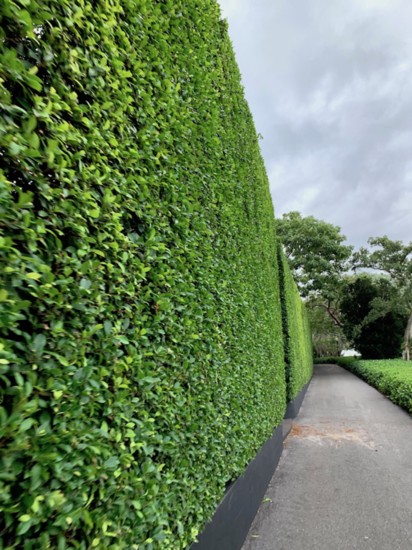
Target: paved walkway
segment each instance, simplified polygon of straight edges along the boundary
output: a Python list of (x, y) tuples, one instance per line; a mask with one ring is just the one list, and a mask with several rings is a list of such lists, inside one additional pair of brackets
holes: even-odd
[(280, 461), (242, 550), (412, 550), (412, 418), (372, 388), (342, 368), (333, 365), (315, 366), (315, 374), (307, 393), (299, 415), (295, 420)]

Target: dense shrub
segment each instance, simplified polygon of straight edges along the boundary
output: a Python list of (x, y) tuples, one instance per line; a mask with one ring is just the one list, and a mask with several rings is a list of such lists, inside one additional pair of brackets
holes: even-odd
[(305, 306), (301, 299), (297, 286), (293, 278), (286, 258), (281, 245), (279, 243), (278, 250), (278, 260), (279, 266), (282, 309), (284, 343), (285, 355), (285, 369), (287, 400), (292, 401), (303, 387), (311, 378), (313, 371), (313, 357), (311, 333), (307, 314)]
[(285, 391), (281, 319), (273, 213), (267, 178), (226, 28), (215, 1), (175, 0), (58, 0), (2, 0), (0, 45), (2, 118), (0, 127), (1, 273), (1, 381), (0, 548), (51, 548), (184, 549), (196, 536), (223, 495), (225, 484), (239, 474), (285, 414)]
[(400, 359), (388, 360), (359, 360), (354, 358), (347, 357), (343, 358), (328, 358), (330, 363), (336, 363), (357, 375), (386, 396), (393, 402), (412, 414), (412, 368), (410, 363)]

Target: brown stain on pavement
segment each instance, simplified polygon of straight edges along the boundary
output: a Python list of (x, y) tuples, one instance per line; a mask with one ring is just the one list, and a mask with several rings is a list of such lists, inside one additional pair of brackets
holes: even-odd
[(331, 424), (323, 425), (306, 425), (295, 423), (293, 423), (288, 439), (299, 438), (320, 445), (329, 444), (338, 447), (345, 443), (353, 443), (368, 447), (370, 450), (375, 448), (374, 442), (370, 440), (366, 431), (361, 429), (350, 427), (342, 427)]

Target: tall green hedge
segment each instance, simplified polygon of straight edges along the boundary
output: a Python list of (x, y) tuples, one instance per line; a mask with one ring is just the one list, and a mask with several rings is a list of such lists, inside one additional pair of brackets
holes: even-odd
[(291, 401), (295, 398), (306, 383), (311, 379), (313, 371), (313, 357), (311, 333), (307, 312), (304, 304), (300, 296), (298, 288), (293, 278), (286, 258), (280, 243), (278, 244), (278, 256), (280, 275), (280, 283), (282, 307), (283, 328), (285, 359), (285, 369), (287, 401)]
[(226, 483), (238, 475), (282, 418), (286, 408), (281, 317), (272, 203), (254, 126), (243, 92), (226, 27), (213, 0), (1, 0), (0, 99), (2, 106), (0, 131), (1, 307), (0, 382), (0, 549), (180, 549), (193, 541), (222, 497)]

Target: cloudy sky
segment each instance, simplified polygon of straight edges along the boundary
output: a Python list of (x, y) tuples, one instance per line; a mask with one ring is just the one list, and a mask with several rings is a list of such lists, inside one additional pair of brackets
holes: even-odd
[(391, 239), (412, 240), (412, 0), (220, 0), (224, 17), (228, 19), (230, 33), (257, 131), (263, 135), (261, 146), (269, 178), (277, 216), (292, 210), (298, 210), (304, 215), (312, 215), (341, 227), (350, 244), (364, 245), (369, 237), (387, 234)]

